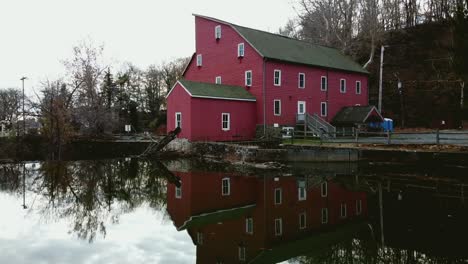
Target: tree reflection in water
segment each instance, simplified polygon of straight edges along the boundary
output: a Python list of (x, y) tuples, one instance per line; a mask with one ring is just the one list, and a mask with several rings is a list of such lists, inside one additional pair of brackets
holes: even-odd
[[(167, 169), (159, 161), (145, 161), (134, 159), (120, 160), (66, 161), (46, 161), (34, 168), (27, 166), (25, 185), (27, 190), (33, 193), (33, 200), (29, 202), (30, 210), (38, 210), (44, 221), (67, 219), (72, 223), (70, 233), (75, 233), (79, 238), (93, 242), (98, 234), (106, 236), (106, 223), (118, 223), (121, 215), (131, 212), (144, 204), (159, 211), (165, 207), (166, 179)], [(22, 194), (22, 166), (15, 164), (0, 165), (0, 190)]]

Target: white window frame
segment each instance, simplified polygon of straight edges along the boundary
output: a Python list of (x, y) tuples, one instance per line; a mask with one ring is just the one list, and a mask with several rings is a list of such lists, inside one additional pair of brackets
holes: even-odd
[(217, 25), (216, 27), (215, 25), (215, 38), (216, 40), (221, 39), (222, 33), (221, 29), (221, 25)]
[(328, 184), (326, 181), (322, 183), (321, 186), (321, 197), (327, 197), (328, 195)]
[(253, 219), (252, 217), (248, 217), (247, 219), (246, 217), (246, 233), (249, 234), (253, 234)]
[(321, 223), (323, 224), (327, 224), (328, 222), (328, 208), (322, 208), (321, 211)]
[[(307, 226), (307, 219), (306, 212), (302, 212), (304, 213), (299, 214), (299, 229), (305, 229)], [(301, 219), (302, 220), (302, 216), (304, 220), (302, 223)]]
[(198, 54), (196, 58), (196, 65), (199, 67), (201, 67), (203, 62), (202, 54)]
[[(305, 88), (306, 82), (305, 73), (299, 73), (298, 76), (298, 88), (303, 89)], [(301, 75), (303, 78), (303, 83), (301, 87), (301, 84)]]
[(203, 233), (199, 232), (197, 232), (197, 245), (203, 245)]
[[(275, 205), (279, 205), (282, 204), (282, 189), (280, 188), (275, 188), (274, 191), (274, 203)], [(276, 195), (279, 190), (279, 201), (276, 200), (277, 195), (276, 197)]]
[[(346, 79), (340, 79), (340, 93), (346, 93)], [(342, 85), (343, 84), (345, 85)]]
[[(298, 187), (298, 200), (301, 201), (305, 201), (307, 198), (307, 191), (306, 187)], [(301, 190), (303, 190), (303, 195), (301, 195)]]
[[(250, 87), (251, 85), (252, 87), (253, 79), (252, 71), (250, 70), (246, 71), (245, 72), (245, 86)], [(248, 76), (250, 73), (250, 78), (248, 78)]]
[[(321, 76), (320, 89), (322, 91), (327, 91), (328, 89), (328, 81), (327, 76)], [(323, 80), (325, 80), (325, 87), (323, 84)]]
[(346, 218), (347, 216), (347, 207), (346, 203), (341, 203), (340, 206), (340, 218)]
[(182, 197), (182, 186), (178, 187), (179, 186), (175, 186), (175, 198), (177, 199), (181, 199)]
[[(224, 177), (222, 180), (221, 188), (221, 192), (222, 196), (228, 196), (232, 193), (230, 193), (231, 188), (230, 179), (229, 177)], [(226, 188), (227, 186), (227, 192), (225, 192), (225, 182), (227, 182)]]
[(237, 55), (239, 57), (244, 57), (245, 55), (245, 45), (244, 43), (240, 43), (238, 44)]
[(361, 215), (362, 213), (362, 200), (356, 200), (356, 215)]
[(220, 76), (216, 76), (215, 79), (215, 84), (222, 84), (222, 77)]
[(362, 86), (361, 81), (356, 81), (356, 94), (361, 94), (362, 92)]
[[(273, 108), (275, 117), (276, 116), (281, 116), (281, 100), (279, 99), (274, 99), (274, 103)], [(279, 113), (276, 113), (276, 102), (280, 103), (279, 104)]]
[(245, 261), (246, 257), (246, 250), (245, 246), (239, 246), (238, 251), (238, 256), (240, 261)]
[[(275, 69), (274, 72), (274, 83), (273, 81), (274, 86), (281, 86), (281, 70), (277, 69)], [(276, 75), (278, 72), (278, 78), (277, 80)], [(278, 82), (275, 81), (279, 80), (278, 81)]]
[[(322, 117), (326, 117), (328, 113), (328, 107), (327, 102), (321, 102), (320, 107), (320, 113)], [(325, 109), (325, 111), (322, 110)], [(326, 108), (323, 108), (324, 107)]]
[[(230, 129), (230, 113), (222, 113), (221, 116), (221, 127), (223, 131), (229, 131)], [(227, 116), (227, 123), (226, 121), (227, 126), (225, 129), (224, 125), (224, 116)]]
[(275, 236), (281, 236), (282, 234), (282, 230), (283, 232), (282, 228), (283, 224), (282, 226), (282, 218), (277, 218), (273, 221), (275, 221), (275, 226), (274, 224), (275, 232)]
[(176, 112), (175, 115), (175, 128), (179, 127), (182, 128), (182, 113), (180, 112)]

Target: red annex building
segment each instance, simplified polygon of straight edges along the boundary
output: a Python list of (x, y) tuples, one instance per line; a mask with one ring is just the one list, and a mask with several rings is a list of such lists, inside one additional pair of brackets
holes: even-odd
[(183, 131), (180, 137), (193, 141), (205, 140), (214, 141), (243, 140), (254, 138), (257, 126), (264, 129), (270, 126), (294, 126), (299, 122), (307, 120), (328, 124), (344, 106), (368, 106), (368, 72), (351, 59), (335, 49), (306, 42), (271, 33), (244, 27), (210, 17), (195, 15), (196, 50), (183, 74), (183, 79), (176, 84), (167, 95), (167, 128), (169, 132), (180, 125)]

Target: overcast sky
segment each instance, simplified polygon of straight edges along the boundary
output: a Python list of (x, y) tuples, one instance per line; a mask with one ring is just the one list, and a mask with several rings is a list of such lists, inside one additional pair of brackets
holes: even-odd
[(104, 44), (104, 52), (107, 59), (116, 65), (128, 61), (142, 68), (180, 57), (190, 56), (194, 50), (194, 20), (192, 13), (210, 16), (248, 27), (274, 32), (296, 14), (293, 7), (296, 0), (242, 0), (232, 1), (210, 0), (171, 0), (165, 1), (147, 0), (15, 0), (0, 0), (0, 88), (21, 87), (20, 76), (27, 76), (26, 89), (30, 92), (32, 87), (37, 91), (39, 81), (46, 78), (54, 79), (63, 73), (62, 60), (71, 57), (72, 47), (80, 41), (90, 38), (95, 43)]

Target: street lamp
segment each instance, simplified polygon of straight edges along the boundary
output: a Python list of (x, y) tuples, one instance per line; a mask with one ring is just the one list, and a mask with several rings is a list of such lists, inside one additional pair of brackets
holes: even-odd
[(24, 76), (20, 79), (22, 82), (22, 110), (23, 126), (23, 136), (24, 136), (26, 131), (25, 128), (25, 96), (24, 85), (24, 81), (28, 78)]

